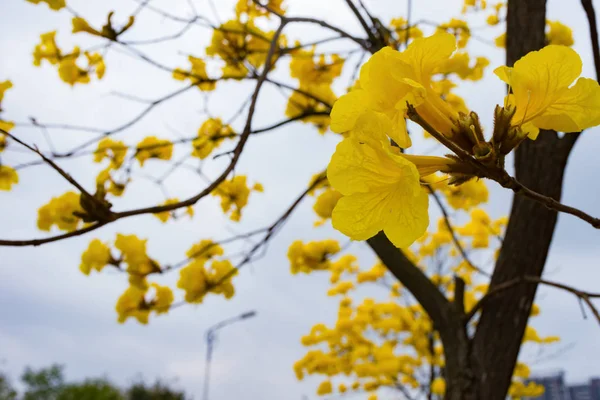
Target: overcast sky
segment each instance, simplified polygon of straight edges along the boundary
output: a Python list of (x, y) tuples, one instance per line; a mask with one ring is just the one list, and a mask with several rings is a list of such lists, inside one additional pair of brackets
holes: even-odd
[[(177, 379), (180, 386), (198, 399), (201, 393), (205, 351), (204, 334), (210, 325), (249, 310), (257, 310), (258, 316), (221, 331), (213, 363), (211, 400), (242, 398), (267, 400), (313, 398), (318, 378), (298, 383), (292, 369), (292, 363), (306, 352), (298, 340), (317, 322), (333, 323), (338, 303), (326, 297), (327, 276), (291, 276), (285, 252), (294, 239), (344, 238), (327, 226), (313, 230), (312, 199), (302, 205), (271, 244), (265, 257), (244, 268), (235, 280), (236, 296), (230, 301), (210, 295), (201, 306), (183, 306), (162, 317), (152, 318), (149, 327), (131, 321), (119, 326), (113, 306), (127, 284), (123, 275), (109, 271), (87, 277), (77, 270), (81, 254), (91, 239), (113, 240), (117, 232), (148, 238), (149, 255), (164, 264), (180, 260), (190, 245), (204, 238), (221, 238), (271, 224), (301, 192), (312, 175), (325, 167), (339, 138), (332, 134), (320, 136), (309, 125), (295, 124), (266, 135), (252, 137), (236, 170), (265, 185), (265, 194), (253, 194), (239, 225), (225, 220), (215, 199), (203, 199), (196, 207), (196, 218), (163, 225), (155, 218), (146, 216), (121, 221), (82, 237), (34, 248), (0, 248), (0, 361), (0, 368), (16, 378), (26, 365), (41, 367), (56, 362), (65, 364), (68, 379), (105, 375), (123, 385), (140, 374), (147, 378)], [(58, 28), (58, 42), (62, 48), (98, 43), (85, 35), (70, 35), (70, 14), (50, 12), (45, 5), (35, 6), (22, 0), (2, 0), (0, 6), (3, 26), (0, 38), (0, 80), (11, 79), (15, 87), (3, 99), (4, 118), (25, 123), (30, 115), (43, 122), (65, 123), (111, 129), (139, 114), (144, 105), (111, 94), (114, 90), (154, 100), (182, 86), (166, 73), (118, 51), (108, 53), (106, 78), (100, 83), (73, 88), (59, 81), (54, 67), (33, 68), (31, 53), (41, 34)], [(600, 372), (600, 330), (593, 319), (583, 320), (577, 301), (568, 294), (542, 288), (537, 299), (544, 313), (532, 323), (542, 335), (559, 335), (564, 340), (539, 357), (534, 351), (526, 355), (537, 373), (563, 368), (569, 381), (582, 381)], [(230, 116), (252, 88), (251, 84), (224, 84), (207, 100), (194, 89), (160, 106), (120, 137), (131, 143), (151, 134), (167, 138), (193, 135), (206, 118), (205, 107), (213, 116)], [(561, 215), (546, 268), (546, 277), (597, 292), (600, 279), (600, 232), (573, 217)], [(43, 166), (22, 171), (21, 182), (12, 193), (0, 193), (0, 236), (7, 239), (42, 236), (35, 228), (36, 210), (50, 198), (69, 190), (66, 182)], [(600, 215), (598, 177), (599, 129), (591, 129), (581, 137), (571, 157), (565, 180), (564, 202), (581, 208), (594, 215)], [(504, 61), (504, 51), (472, 40), (472, 55), (486, 54), (492, 62), (483, 83), (463, 85), (460, 91), (489, 128), (494, 105), (502, 100), (505, 87), (490, 71)], [(201, 55), (210, 37), (208, 30), (194, 27), (179, 41), (139, 48), (169, 67), (187, 66), (186, 54)], [(575, 47), (584, 60), (584, 76), (594, 77), (586, 21), (578, 2), (549, 0), (549, 17), (575, 27)], [(289, 0), (289, 15), (320, 17), (358, 34), (360, 29), (340, 0)], [(116, 18), (122, 20), (137, 6), (133, 0), (69, 1), (72, 8), (99, 27), (109, 10), (116, 10)], [(286, 101), (277, 90), (267, 87), (261, 96), (254, 126), (265, 126), (282, 119)], [(415, 3), (413, 18), (443, 22), (460, 11), (460, 1), (422, 0)], [(162, 202), (165, 196), (157, 187), (140, 179), (114, 207), (123, 209)], [(145, 10), (128, 39), (147, 39), (178, 31), (178, 26)], [(199, 191), (205, 182), (183, 169), (174, 174), (167, 187), (170, 196), (183, 198)], [(100, 167), (85, 158), (60, 164), (90, 188)], [(406, 1), (370, 0), (365, 3), (385, 21), (405, 14)], [(93, 137), (90, 133), (56, 130), (52, 132), (54, 145), (62, 150)], [(490, 212), (495, 218), (509, 212), (511, 195), (491, 184)], [(154, 0), (150, 3), (183, 17), (190, 14), (187, 0)], [(327, 37), (327, 33), (305, 25), (285, 31), (291, 40)], [(47, 148), (39, 130), (22, 127), (12, 132), (31, 143)], [(350, 250), (359, 255), (362, 269), (370, 268), (374, 258), (363, 244), (353, 244)], [(215, 0), (219, 19), (229, 19), (234, 0)], [(208, 164), (203, 170), (209, 177), (216, 177), (227, 161)], [(22, 154), (6, 151), (1, 158), (10, 165), (24, 159)], [(214, 20), (215, 16), (205, 0), (196, 0), (200, 12)], [(485, 28), (478, 34), (492, 40), (501, 28)], [(157, 162), (148, 169), (156, 175), (167, 167)], [(281, 79), (290, 79), (284, 66), (276, 72)], [(414, 148), (428, 149), (431, 145), (418, 139)], [(177, 273), (161, 281), (175, 285)], [(346, 80), (336, 86), (341, 94)], [(483, 19), (472, 24), (482, 27)]]

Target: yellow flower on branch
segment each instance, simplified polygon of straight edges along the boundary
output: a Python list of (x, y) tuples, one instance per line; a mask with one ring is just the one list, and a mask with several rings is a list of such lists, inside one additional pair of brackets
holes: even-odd
[[(341, 250), (338, 241), (329, 239), (321, 241), (312, 241), (305, 244), (299, 240), (292, 243), (288, 250), (287, 254), (290, 264), (292, 274), (296, 274), (300, 272), (309, 274), (314, 271), (329, 269), (332, 265), (330, 256), (337, 254)], [(348, 268), (353, 260), (347, 258)]]
[(95, 270), (99, 272), (107, 265), (111, 262), (112, 258), (109, 247), (104, 243), (98, 239), (93, 239), (90, 243), (86, 251), (82, 255), (80, 267), (81, 272), (86, 275), (90, 274), (91, 270)]
[(66, 7), (66, 3), (65, 0), (25, 0), (27, 1), (34, 4), (46, 3), (51, 10), (58, 11)]
[(597, 81), (587, 78), (578, 78), (582, 70), (582, 61), (578, 54), (570, 48), (563, 46), (550, 45), (538, 51), (530, 52), (515, 63), (513, 68), (504, 66), (498, 68), (494, 71), (498, 77), (509, 85), (513, 94), (507, 97), (507, 105), (517, 109), (512, 119), (512, 125), (520, 128), (532, 138), (536, 138), (540, 128), (565, 132), (579, 132), (587, 128), (600, 124), (600, 87)]
[(206, 71), (206, 64), (204, 60), (190, 55), (188, 59), (191, 65), (190, 71), (178, 68), (173, 71), (173, 78), (180, 81), (188, 79), (199, 89), (202, 91), (211, 91), (215, 89), (216, 85), (216, 80), (209, 77)]
[(121, 167), (125, 159), (126, 154), (128, 149), (124, 142), (120, 141), (116, 141), (112, 139), (107, 137), (99, 141), (96, 151), (94, 153), (94, 162), (99, 163), (104, 159), (109, 158), (111, 167), (117, 169)]
[(118, 316), (118, 322), (123, 323), (130, 317), (134, 318), (143, 324), (147, 324), (149, 319), (150, 309), (145, 302), (144, 298), (148, 288), (143, 289), (138, 286), (129, 286), (123, 294), (119, 298), (116, 305), (116, 309)]
[(238, 222), (241, 218), (242, 209), (247, 205), (251, 190), (258, 192), (262, 192), (262, 186), (254, 187), (250, 189), (247, 184), (247, 177), (243, 175), (237, 175), (233, 179), (224, 181), (212, 192), (212, 195), (221, 198), (221, 207), (224, 213), (229, 213), (231, 209), (230, 220)]
[[(238, 0), (235, 9), (236, 14), (239, 18), (242, 14), (246, 14), (250, 19), (257, 17), (264, 16), (271, 16), (270, 12), (266, 8), (258, 6), (253, 0)], [(261, 3), (266, 5), (270, 9), (274, 11), (279, 14), (284, 14), (285, 10), (283, 6), (284, 0), (269, 0)]]
[(70, 231), (76, 230), (81, 225), (83, 221), (77, 214), (83, 215), (84, 211), (80, 204), (80, 195), (74, 192), (68, 192), (60, 196), (52, 198), (49, 203), (41, 207), (38, 211), (37, 225), (40, 230), (45, 231), (50, 231), (55, 224), (59, 230)]
[[(10, 191), (13, 185), (18, 184), (19, 178), (17, 172), (12, 168), (6, 165), (0, 165), (0, 190), (5, 191)], [(0, 140), (0, 149), (3, 148)]]
[(139, 161), (141, 166), (143, 166), (146, 160), (151, 159), (170, 160), (173, 152), (173, 143), (165, 139), (159, 139), (155, 136), (149, 136), (144, 139), (137, 145), (135, 158)]
[(366, 240), (383, 230), (387, 237), (399, 248), (408, 247), (426, 231), (429, 222), (428, 213), (428, 195), (420, 186), (418, 169), (414, 164), (401, 155), (394, 153), (385, 136), (385, 132), (390, 132), (392, 128), (390, 120), (383, 115), (371, 111), (362, 115), (355, 125), (351, 136), (343, 140), (337, 147), (328, 167), (328, 178), (332, 186), (343, 195), (334, 209), (332, 215), (333, 227), (355, 240)]
[(208, 118), (198, 130), (198, 136), (192, 141), (193, 149), (192, 156), (204, 159), (210, 155), (214, 149), (218, 148), (225, 139), (235, 137), (236, 135), (230, 125), (225, 125), (220, 118)]
[(403, 149), (410, 147), (411, 141), (407, 133), (405, 117), (408, 103), (414, 106), (419, 114), (441, 133), (449, 137), (453, 136), (453, 131), (458, 115), (432, 88), (432, 76), (437, 73), (441, 64), (450, 58), (456, 47), (456, 41), (453, 35), (442, 31), (430, 37), (415, 39), (404, 52), (399, 52), (388, 47), (376, 52), (360, 70), (360, 87), (341, 97), (334, 105), (331, 115), (331, 130), (339, 133), (351, 131), (361, 115), (370, 110), (384, 114), (392, 122), (392, 127), (385, 132)]
[(141, 240), (135, 235), (126, 235), (118, 234), (115, 243), (115, 247), (120, 250), (122, 259), (127, 265), (127, 272), (130, 274), (134, 281), (138, 278), (142, 278), (151, 273), (160, 272), (160, 267), (157, 262), (148, 257), (146, 250), (146, 246), (147, 240)]

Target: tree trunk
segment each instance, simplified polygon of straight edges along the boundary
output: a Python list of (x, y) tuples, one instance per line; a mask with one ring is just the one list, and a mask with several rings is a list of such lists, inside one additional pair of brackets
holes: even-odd
[[(506, 290), (503, 294), (492, 298), (484, 307), (473, 342), (473, 362), (479, 374), (480, 398), (487, 400), (505, 400), (536, 291), (538, 285), (522, 284)], [(504, 241), (491, 281), (490, 288), (523, 276), (541, 276), (551, 243), (557, 219), (557, 213), (523, 196), (515, 195)], [(525, 185), (534, 190), (557, 200), (561, 198), (563, 178), (568, 157), (578, 134), (569, 134), (561, 140), (553, 131), (542, 131), (536, 141), (527, 140), (519, 146), (515, 153), (516, 178)], [(511, 66), (520, 58), (531, 51), (540, 49), (545, 43), (546, 0), (509, 0), (507, 20), (507, 65)]]

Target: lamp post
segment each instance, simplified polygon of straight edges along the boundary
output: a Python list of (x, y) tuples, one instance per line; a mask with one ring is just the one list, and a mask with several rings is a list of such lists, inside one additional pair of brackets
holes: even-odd
[(256, 316), (256, 311), (252, 310), (234, 317), (221, 321), (209, 328), (206, 333), (205, 340), (206, 338), (207, 347), (205, 365), (205, 375), (203, 387), (203, 400), (209, 400), (209, 392), (210, 370), (214, 348), (217, 336), (217, 332), (224, 327)]

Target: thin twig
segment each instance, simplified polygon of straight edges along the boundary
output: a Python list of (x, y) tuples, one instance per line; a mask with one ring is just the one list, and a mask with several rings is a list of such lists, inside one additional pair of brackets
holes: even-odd
[(590, 37), (591, 42), (595, 68), (596, 73), (596, 77), (600, 82), (600, 47), (598, 30), (596, 17), (595, 10), (593, 5), (592, 0), (580, 0), (583, 7), (587, 17), (589, 25)]

